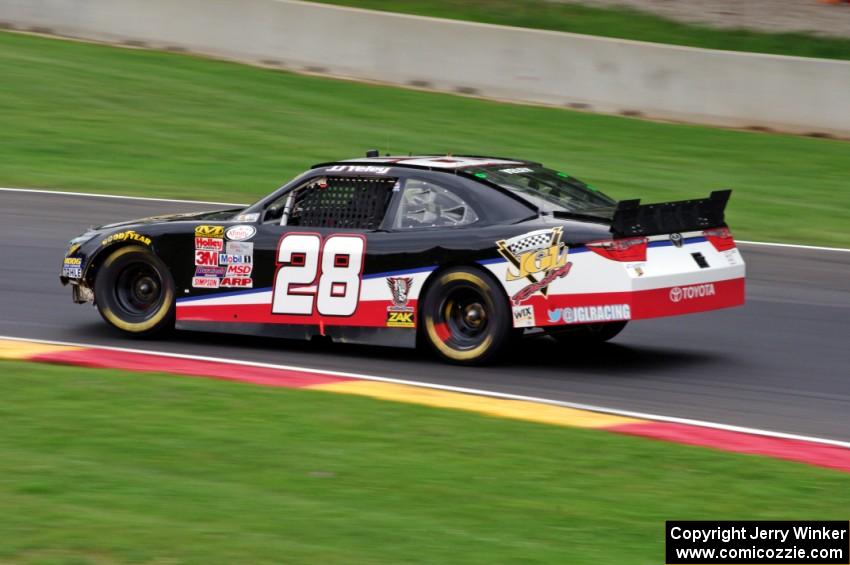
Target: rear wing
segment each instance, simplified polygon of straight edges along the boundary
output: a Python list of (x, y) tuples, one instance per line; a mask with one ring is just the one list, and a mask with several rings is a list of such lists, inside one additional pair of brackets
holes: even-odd
[(613, 235), (622, 237), (676, 233), (725, 226), (724, 211), (732, 191), (728, 190), (713, 191), (708, 198), (653, 204), (640, 205), (640, 199), (619, 201), (615, 210), (610, 229)]

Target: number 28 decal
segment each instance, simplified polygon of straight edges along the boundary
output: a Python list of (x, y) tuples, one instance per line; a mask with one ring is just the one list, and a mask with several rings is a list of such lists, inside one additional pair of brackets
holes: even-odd
[(273, 288), (272, 314), (312, 315), (315, 308), (321, 316), (352, 316), (357, 309), (361, 285), (361, 275), (365, 250), (365, 238), (358, 235), (332, 235), (323, 240), (318, 233), (288, 233), (280, 239), (277, 252), (277, 269)]

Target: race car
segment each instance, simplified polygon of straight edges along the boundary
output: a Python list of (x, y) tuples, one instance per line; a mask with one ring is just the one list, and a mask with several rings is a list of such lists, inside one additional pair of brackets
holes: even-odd
[(100, 226), (72, 239), (62, 265), (61, 283), (70, 285), (76, 303), (93, 302), (106, 322), (130, 335), (147, 336), (176, 329), (308, 339), (323, 335), (335, 341), (409, 347), (425, 344), (447, 361), (464, 364), (483, 363), (505, 348), (509, 340), (545, 333), (569, 345), (613, 339), (629, 321), (692, 313), (742, 305), (745, 297), (745, 264), (723, 217), (731, 190), (713, 191), (708, 198), (644, 205), (638, 200), (616, 201), (568, 174), (528, 160), (475, 156), (380, 156), (372, 150), (363, 158), (318, 164), (248, 208), (155, 217)]

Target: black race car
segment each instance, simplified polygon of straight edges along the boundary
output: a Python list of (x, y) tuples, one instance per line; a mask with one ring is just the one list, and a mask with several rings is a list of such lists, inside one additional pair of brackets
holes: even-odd
[(156, 217), (101, 226), (72, 240), (62, 266), (61, 283), (71, 284), (75, 302), (94, 302), (105, 321), (129, 334), (148, 335), (172, 328), (306, 339), (324, 335), (338, 341), (412, 347), (425, 342), (446, 360), (462, 363), (482, 362), (492, 356), (510, 337), (545, 332), (563, 341), (602, 341), (614, 337), (631, 320), (689, 313), (743, 304), (745, 266), (723, 218), (729, 191), (719, 191), (704, 199), (649, 205), (634, 200), (617, 202), (571, 176), (526, 160), (468, 156), (379, 157), (370, 151), (366, 158), (319, 164), (251, 206), (231, 210)]

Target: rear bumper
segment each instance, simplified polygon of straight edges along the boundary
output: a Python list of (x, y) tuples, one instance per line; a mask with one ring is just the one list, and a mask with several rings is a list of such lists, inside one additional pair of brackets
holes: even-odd
[(608, 293), (595, 293), (555, 296), (534, 306), (536, 326), (550, 326), (634, 320), (689, 314), (739, 306), (745, 303), (745, 277), (692, 284), (676, 285), (667, 287)]
[(667, 236), (650, 237), (646, 260), (632, 263), (611, 260), (589, 251), (587, 247), (571, 250), (561, 276), (552, 277), (545, 294), (527, 281), (511, 275), (508, 265), (498, 263), (486, 265), (504, 285), (513, 309), (514, 327), (547, 327), (591, 323), (625, 321), (689, 314), (738, 306), (745, 302), (745, 264), (738, 250), (717, 251), (704, 237), (695, 234), (676, 246)]

